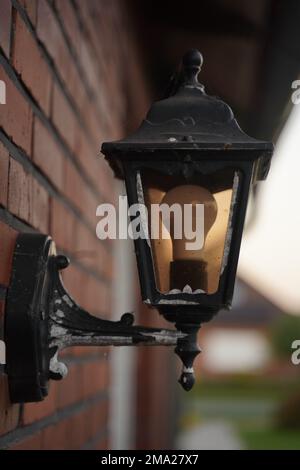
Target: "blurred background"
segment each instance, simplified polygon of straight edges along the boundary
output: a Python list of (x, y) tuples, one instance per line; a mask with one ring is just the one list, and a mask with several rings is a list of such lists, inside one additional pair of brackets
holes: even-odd
[(134, 311), (139, 323), (151, 326), (167, 324), (157, 314), (141, 304), (134, 249), (131, 241), (98, 241), (95, 234), (97, 205), (104, 201), (111, 202), (125, 192), (121, 183), (115, 180), (99, 152), (101, 142), (124, 137), (139, 125), (153, 100), (161, 98), (184, 53), (191, 48), (198, 48), (203, 54), (204, 62), (199, 78), (207, 93), (218, 96), (231, 106), (240, 125), (251, 136), (273, 141), (276, 148), (269, 177), (251, 196), (241, 251), (232, 311), (221, 312), (200, 330), (199, 343), (203, 351), (196, 361), (197, 384), (191, 393), (183, 392), (177, 382), (180, 365), (172, 350), (165, 348), (126, 348), (105, 351), (94, 348), (73, 348), (64, 354), (70, 372), (66, 380), (51, 385), (49, 397), (40, 404), (11, 405), (8, 400), (6, 377), (0, 374), (0, 447), (18, 449), (92, 448), (135, 449), (300, 449), (300, 367), (291, 363), (292, 342), (300, 337), (300, 186), (298, 179), (300, 168), (300, 106), (292, 102), (293, 82), (300, 78), (300, 2), (296, 0), (162, 0), (1, 0), (0, 31), (1, 60), (0, 77), (7, 87), (7, 104), (0, 107), (0, 171), (3, 184), (0, 201), (0, 312), (4, 311), (5, 292), (9, 282), (11, 257), (17, 232), (32, 230), (52, 234), (60, 251), (71, 257), (71, 266), (64, 274), (64, 280), (70, 292), (81, 305), (96, 315), (117, 319), (126, 311)]
[(203, 325), (199, 335), (199, 343), (203, 350), (197, 362), (197, 385), (191, 393), (185, 394), (169, 383), (171, 397), (176, 393), (176, 429), (174, 433), (175, 444), (180, 448), (215, 449), (275, 449), (300, 448), (300, 366), (291, 364), (292, 341), (300, 338), (300, 209), (300, 190), (297, 181), (300, 168), (300, 108), (292, 103), (292, 82), (300, 77), (300, 43), (299, 38), (300, 4), (296, 1), (260, 0), (256, 1), (214, 0), (210, 1), (165, 2), (141, 1), (133, 2), (139, 41), (144, 50), (145, 66), (156, 96), (160, 95), (179, 58), (188, 48), (197, 47), (203, 54), (205, 62), (199, 77), (209, 94), (220, 96), (231, 105), (242, 128), (252, 136), (272, 140), (276, 146), (272, 167), (267, 182), (257, 187), (249, 205), (232, 311), (222, 312), (210, 323)]

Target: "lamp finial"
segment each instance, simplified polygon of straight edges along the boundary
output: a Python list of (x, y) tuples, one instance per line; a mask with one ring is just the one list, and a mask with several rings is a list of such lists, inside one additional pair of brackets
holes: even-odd
[(203, 89), (203, 87), (198, 81), (198, 75), (201, 69), (203, 62), (203, 57), (201, 53), (196, 49), (192, 49), (186, 53), (183, 57), (182, 62), (183, 70), (184, 86), (188, 86), (195, 87)]

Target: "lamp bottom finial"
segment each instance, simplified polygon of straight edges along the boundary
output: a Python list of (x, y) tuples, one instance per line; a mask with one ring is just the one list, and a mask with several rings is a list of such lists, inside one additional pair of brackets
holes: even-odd
[(197, 342), (197, 336), (200, 326), (195, 324), (176, 324), (177, 329), (186, 334), (186, 336), (178, 340), (175, 352), (180, 358), (182, 360), (183, 366), (181, 375), (178, 381), (180, 383), (184, 390), (188, 391), (191, 390), (195, 382), (195, 377), (193, 365), (195, 359), (201, 350)]

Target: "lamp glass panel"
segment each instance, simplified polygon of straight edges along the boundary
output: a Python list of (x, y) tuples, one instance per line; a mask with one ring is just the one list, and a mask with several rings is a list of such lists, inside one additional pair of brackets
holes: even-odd
[(227, 263), (232, 232), (231, 221), (236, 201), (237, 189), (240, 177), (238, 172), (230, 168), (216, 171), (209, 174), (198, 173), (192, 177), (176, 176), (171, 176), (149, 169), (141, 170), (138, 175), (143, 201), (147, 208), (149, 242), (151, 249), (157, 289), (164, 294), (186, 292), (213, 294), (218, 290), (220, 277)]

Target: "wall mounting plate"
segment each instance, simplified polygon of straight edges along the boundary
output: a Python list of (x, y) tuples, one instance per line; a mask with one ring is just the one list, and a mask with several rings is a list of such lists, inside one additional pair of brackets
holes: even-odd
[(50, 302), (49, 296), (51, 280), (50, 271), (50, 259), (55, 256), (55, 245), (50, 237), (38, 234), (20, 234), (17, 239), (13, 259), (10, 285), (7, 292), (5, 322), (6, 363), (6, 371), (8, 375), (9, 391), (11, 402), (20, 402), (41, 401), (48, 393), (49, 367), (48, 325)]

